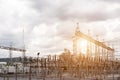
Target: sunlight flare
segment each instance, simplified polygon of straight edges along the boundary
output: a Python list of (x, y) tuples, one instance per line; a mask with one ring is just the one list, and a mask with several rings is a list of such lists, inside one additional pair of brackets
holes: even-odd
[(83, 39), (79, 40), (78, 43), (79, 53), (86, 54), (87, 54), (87, 40)]

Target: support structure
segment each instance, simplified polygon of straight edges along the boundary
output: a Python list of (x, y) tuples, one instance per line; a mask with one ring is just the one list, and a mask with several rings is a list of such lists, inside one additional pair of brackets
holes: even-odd
[[(15, 48), (11, 46), (10, 47), (0, 46), (0, 49), (10, 50), (9, 51), (10, 63), (12, 62), (12, 51), (18, 51), (23, 52), (23, 57), (24, 59), (26, 50), (24, 49)], [(24, 61), (23, 60), (23, 62), (24, 62)]]
[[(86, 40), (88, 45), (87, 46), (87, 55), (94, 54), (89, 52), (95, 52), (95, 55), (91, 55), (91, 56), (100, 57), (105, 57), (105, 58), (114, 60), (114, 49), (107, 46), (102, 42), (101, 42), (98, 40), (93, 39), (93, 38), (88, 35), (84, 34), (85, 33), (80, 32), (79, 27), (77, 27), (75, 32), (75, 36), (73, 38), (73, 51), (74, 55), (75, 55), (80, 53), (78, 49), (79, 49), (77, 45), (78, 44), (78, 40), (81, 38), (82, 38)], [(95, 50), (91, 47), (91, 44), (94, 44)], [(103, 53), (105, 49), (105, 51), (107, 52)], [(91, 50), (93, 51), (90, 51)]]

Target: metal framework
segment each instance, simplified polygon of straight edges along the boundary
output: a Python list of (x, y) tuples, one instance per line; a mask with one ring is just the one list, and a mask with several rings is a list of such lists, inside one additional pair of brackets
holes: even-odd
[[(80, 53), (78, 51), (78, 45), (77, 47), (78, 41), (81, 37), (82, 38), (86, 40), (87, 40), (88, 43), (87, 48), (87, 53), (89, 56), (90, 53), (93, 54), (89, 51), (92, 50), (92, 46), (91, 48), (92, 45), (90, 44), (94, 44), (93, 48), (94, 46), (95, 48), (95, 55), (99, 57), (100, 57), (101, 54), (103, 56), (101, 57), (106, 57), (108, 60), (108, 58), (113, 59), (114, 59), (114, 49), (107, 46), (102, 42), (99, 41), (94, 39), (88, 35), (84, 34), (85, 33), (80, 32), (79, 27), (76, 28), (75, 36), (73, 38), (73, 52), (75, 55)], [(99, 52), (102, 51), (101, 53)]]
[[(24, 59), (26, 50), (25, 49), (21, 49), (13, 47), (10, 47), (0, 46), (0, 50), (1, 49), (9, 50), (10, 51), (9, 56), (11, 60), (10, 61), (11, 64), (12, 60), (12, 51), (18, 51), (23, 52), (23, 56), (24, 54), (23, 59)], [(23, 60), (23, 61), (24, 61), (25, 60)]]

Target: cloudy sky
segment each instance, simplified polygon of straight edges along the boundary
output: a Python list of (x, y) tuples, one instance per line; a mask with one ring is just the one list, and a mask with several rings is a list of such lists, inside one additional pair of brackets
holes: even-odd
[[(120, 0), (53, 0), (55, 1), (49, 0), (0, 0), (0, 46), (8, 46), (12, 45), (14, 47), (19, 48), (23, 48), (25, 42), (25, 47), (27, 50), (27, 56), (36, 56), (37, 52), (41, 52), (41, 55), (45, 55), (50, 53), (53, 54), (60, 52), (58, 51), (63, 51), (64, 48), (72, 49), (72, 36), (74, 35), (74, 31), (76, 27), (76, 23), (79, 22), (79, 25), (80, 29), (83, 33), (87, 33), (88, 30), (90, 30), (90, 34), (93, 38), (94, 37), (99, 34), (99, 39), (103, 41), (103, 39), (108, 42), (111, 41), (112, 43), (108, 45), (114, 44), (114, 47), (117, 48), (116, 52), (118, 53), (119, 51), (117, 52), (119, 44), (120, 36), (119, 37), (120, 31)], [(8, 57), (8, 55), (9, 51), (4, 50), (0, 50), (0, 57)], [(19, 56), (23, 54), (16, 54), (20, 52), (13, 52), (13, 56)], [(24, 38), (23, 36), (24, 33)]]

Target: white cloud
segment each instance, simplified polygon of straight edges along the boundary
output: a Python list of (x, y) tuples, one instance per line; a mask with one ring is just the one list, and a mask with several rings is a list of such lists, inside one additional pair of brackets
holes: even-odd
[(12, 45), (19, 48), (23, 48), (23, 29), (24, 27), (24, 32), (25, 46), (28, 51), (29, 56), (34, 55), (36, 56), (37, 51), (41, 51), (42, 53), (40, 54), (52, 52), (50, 53), (55, 53), (59, 52), (65, 48), (73, 49), (72, 48), (72, 36), (74, 35), (74, 31), (76, 27), (76, 23), (79, 22), (80, 24), (80, 30), (85, 33), (87, 33), (89, 28), (91, 31), (91, 36), (95, 38), (95, 35), (99, 35), (101, 39), (110, 40), (119, 37), (119, 33), (120, 29), (119, 30), (120, 17), (119, 15), (120, 3), (116, 3), (116, 2), (112, 4), (111, 2), (103, 0), (90, 0), (92, 1), (86, 0), (65, 0), (67, 1), (55, 0), (54, 2), (49, 0), (5, 0), (7, 1), (1, 0), (0, 3), (0, 40), (1, 40), (0, 44), (3, 45), (9, 46), (12, 41)]

